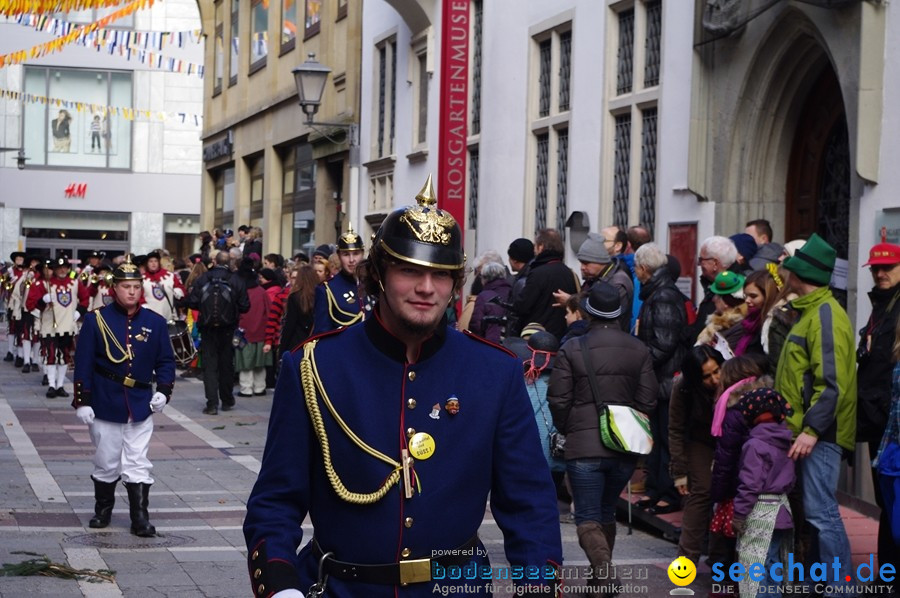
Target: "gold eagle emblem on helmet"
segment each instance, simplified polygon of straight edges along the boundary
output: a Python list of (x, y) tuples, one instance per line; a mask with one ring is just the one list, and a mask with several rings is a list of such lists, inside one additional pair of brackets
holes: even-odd
[(417, 239), (422, 242), (436, 244), (448, 245), (451, 238), (451, 233), (455, 220), (451, 215), (440, 210), (422, 206), (409, 207), (400, 219), (405, 222)]
[(405, 222), (417, 239), (422, 242), (436, 244), (449, 245), (451, 238), (451, 233), (456, 222), (452, 215), (436, 208), (436, 198), (430, 173), (422, 189), (416, 197), (417, 205), (407, 208), (400, 220)]

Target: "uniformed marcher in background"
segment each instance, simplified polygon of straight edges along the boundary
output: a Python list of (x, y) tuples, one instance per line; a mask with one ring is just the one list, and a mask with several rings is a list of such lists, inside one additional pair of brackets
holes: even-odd
[(15, 367), (23, 369), (23, 374), (31, 371), (31, 364), (34, 358), (33, 345), (36, 340), (34, 332), (35, 328), (35, 318), (26, 307), (26, 302), (31, 288), (41, 277), (40, 258), (30, 256), (25, 258), (21, 268), (15, 268), (13, 274), (15, 278), (9, 297), (10, 315), (10, 331), (14, 338)]
[[(8, 333), (7, 337), (8, 351), (3, 361), (9, 362), (13, 361), (17, 358), (16, 329), (17, 322), (12, 318), (13, 308), (13, 298), (12, 291), (14, 286), (25, 272), (25, 268), (24, 261), (27, 254), (17, 251), (10, 254), (10, 258), (13, 264), (4, 277), (4, 291), (7, 295), (7, 299), (6, 303), (7, 311)], [(22, 363), (17, 363), (15, 367), (22, 367)]]
[(48, 378), (47, 398), (64, 397), (70, 396), (64, 387), (66, 372), (71, 363), (75, 348), (75, 338), (78, 333), (77, 321), (86, 313), (90, 297), (90, 288), (80, 283), (78, 277), (71, 275), (71, 266), (68, 256), (63, 255), (52, 261), (52, 276), (33, 285), (29, 292), (26, 304), (27, 311), (40, 310), (40, 331), (41, 353), (45, 372)]
[[(152, 466), (147, 455), (153, 428), (152, 412), (161, 412), (172, 396), (175, 372), (175, 359), (165, 320), (157, 314), (141, 307), (142, 281), (140, 271), (128, 260), (113, 272), (113, 304), (88, 313), (85, 317), (75, 357), (75, 395), (72, 404), (79, 419), (90, 427), (91, 438), (96, 450), (92, 477), (95, 494), (95, 515), (89, 522), (90, 528), (104, 528), (109, 524), (115, 501), (115, 488), (120, 479), (125, 483), (130, 505), (131, 533), (143, 537), (155, 536), (155, 528), (150, 523), (147, 509), (149, 490), (154, 481), (150, 474)], [(155, 392), (151, 383), (155, 379)]]
[(108, 263), (104, 262), (93, 268), (87, 280), (91, 291), (91, 299), (89, 304), (88, 311), (94, 311), (112, 303), (114, 299), (112, 292), (111, 267)]
[(146, 265), (143, 277), (144, 307), (159, 314), (167, 321), (176, 320), (175, 302), (183, 298), (186, 293), (180, 277), (173, 272), (161, 267), (161, 256), (159, 251), (153, 251), (146, 255)]
[(372, 307), (360, 291), (356, 271), (357, 266), (363, 257), (365, 247), (360, 235), (353, 231), (352, 227), (340, 237), (336, 246), (342, 269), (334, 277), (317, 286), (315, 294), (313, 335), (327, 332), (343, 326), (348, 326), (366, 318), (366, 311)]
[[(459, 579), (458, 567), (488, 567), (487, 550), (477, 536), (489, 494), (492, 516), (504, 534), (505, 553), (513, 572), (533, 565), (535, 574), (516, 581), (530, 594), (552, 594), (562, 553), (554, 485), (542, 449), (519, 360), (505, 350), (446, 326), (445, 309), (464, 282), (465, 259), (460, 229), (451, 214), (436, 208), (430, 177), (414, 205), (393, 211), (384, 221), (360, 270), (367, 294), (378, 298), (373, 312), (363, 323), (312, 339), (285, 356), (275, 394), (261, 470), (248, 502), (244, 528), (252, 587), (255, 596), (410, 597), (475, 593), (490, 595), (485, 580)], [(301, 522), (310, 514), (315, 534), (302, 548)]]

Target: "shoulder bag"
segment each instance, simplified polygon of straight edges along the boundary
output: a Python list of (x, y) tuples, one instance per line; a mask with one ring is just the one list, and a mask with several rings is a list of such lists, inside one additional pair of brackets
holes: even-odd
[(646, 455), (651, 452), (653, 445), (653, 440), (650, 428), (649, 417), (645, 414), (629, 406), (623, 405), (611, 405), (600, 401), (600, 393), (594, 373), (587, 340), (588, 334), (578, 337), (586, 372), (591, 388), (592, 396), (597, 407), (601, 443), (608, 449), (618, 452), (639, 455)]

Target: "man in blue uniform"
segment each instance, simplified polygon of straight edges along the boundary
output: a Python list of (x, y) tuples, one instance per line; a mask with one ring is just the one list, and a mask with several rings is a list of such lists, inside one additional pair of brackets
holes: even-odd
[[(94, 461), (95, 516), (89, 523), (90, 528), (104, 528), (109, 524), (114, 503), (116, 483), (122, 478), (128, 492), (132, 534), (143, 537), (155, 536), (156, 530), (150, 523), (147, 509), (149, 489), (154, 481), (150, 475), (152, 465), (148, 458), (148, 448), (153, 429), (152, 412), (161, 412), (171, 397), (175, 373), (175, 360), (165, 318), (139, 305), (142, 292), (142, 276), (137, 267), (128, 260), (114, 270), (112, 292), (115, 302), (85, 316), (75, 355), (75, 377), (73, 406), (79, 419), (90, 427), (90, 435), (96, 450)], [(155, 393), (150, 382), (156, 380)]]
[[(443, 312), (463, 282), (465, 261), (459, 226), (450, 214), (436, 208), (430, 176), (415, 205), (398, 209), (386, 217), (360, 270), (367, 295), (378, 298), (372, 316), (363, 323), (312, 339), (285, 357), (275, 394), (261, 470), (248, 502), (244, 528), (252, 587), (256, 596), (357, 596), (376, 597), (454, 595), (477, 592), (489, 596), (488, 582), (529, 585), (529, 594), (553, 593), (562, 556), (555, 492), (523, 380), (521, 363), (505, 350), (448, 327)], [(504, 533), (508, 568), (490, 570), (489, 555), (477, 535), (489, 494), (494, 519)], [(313, 538), (297, 553), (303, 539), (301, 524), (308, 513), (314, 527)], [(347, 375), (347, 356), (356, 364), (352, 375)]]
[(341, 271), (332, 278), (320, 284), (315, 291), (313, 335), (327, 332), (343, 326), (348, 326), (364, 319), (371, 306), (360, 293), (356, 270), (357, 266), (362, 259), (365, 247), (360, 236), (351, 228), (338, 239), (337, 250), (341, 265)]

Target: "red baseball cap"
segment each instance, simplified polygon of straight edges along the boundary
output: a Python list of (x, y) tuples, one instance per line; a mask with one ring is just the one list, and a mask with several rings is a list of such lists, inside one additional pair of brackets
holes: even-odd
[(900, 263), (900, 246), (888, 243), (881, 243), (872, 247), (870, 251), (869, 261), (862, 265), (863, 267), (875, 265), (890, 265)]

